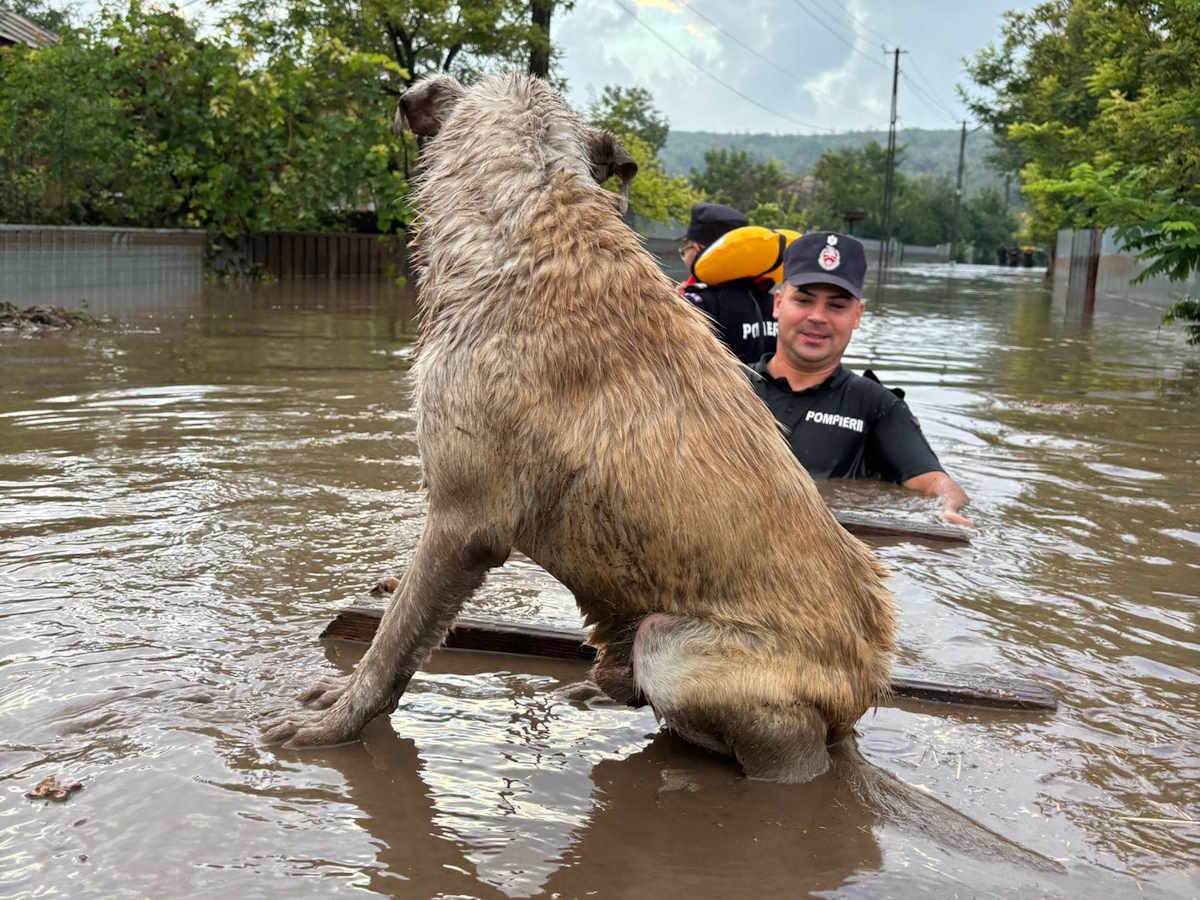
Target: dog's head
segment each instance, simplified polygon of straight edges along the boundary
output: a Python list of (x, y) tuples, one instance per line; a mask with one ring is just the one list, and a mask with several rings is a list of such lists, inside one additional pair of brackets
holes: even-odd
[[(512, 152), (515, 132), (524, 131), (522, 146), (548, 159), (554, 158), (565, 168), (583, 168), (600, 184), (615, 176), (621, 180), (621, 212), (627, 208), (629, 184), (638, 172), (637, 163), (612, 133), (586, 125), (568, 110), (560, 95), (540, 80), (518, 76), (491, 78), (476, 87), (467, 88), (448, 75), (438, 75), (418, 82), (401, 96), (392, 129), (398, 134), (406, 128), (421, 137), (432, 138), (448, 133), (451, 145), (460, 143), (458, 150), (463, 156), (479, 154), (480, 131), (491, 128), (508, 132), (502, 140), (497, 133), (496, 152)], [(439, 142), (438, 153), (455, 154), (456, 148)], [(478, 113), (491, 105), (491, 117)], [(457, 121), (464, 110), (469, 121)], [(578, 159), (558, 159), (575, 155)]]
[(451, 76), (441, 75), (422, 80), (409, 89), (400, 97), (392, 131), (398, 135), (406, 129), (419, 136), (426, 137), (436, 136), (450, 116), (465, 92), (463, 86)]

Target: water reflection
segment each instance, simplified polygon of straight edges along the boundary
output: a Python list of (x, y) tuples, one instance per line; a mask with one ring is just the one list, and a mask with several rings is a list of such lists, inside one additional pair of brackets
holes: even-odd
[[(412, 294), (394, 286), (313, 284), (205, 294), (187, 307), (145, 315), (120, 309), (115, 329), (0, 340), (0, 892), (167, 895), (330, 896), (365, 890), (401, 896), (738, 896), (750, 886), (773, 894), (1118, 893), (1194, 894), (1198, 760), (1197, 572), (1200, 568), (1200, 488), (1194, 475), (1200, 438), (1200, 363), (1178, 333), (1159, 329), (1155, 313), (1100, 304), (1088, 325), (1071, 321), (1034, 272), (914, 266), (873, 294), (849, 360), (904, 388), (942, 460), (972, 495), (979, 535), (969, 547), (879, 544), (902, 605), (902, 658), (908, 663), (1036, 676), (1064, 701), (1054, 717), (1001, 716), (915, 707), (882, 710), (863, 721), (866, 756), (1000, 834), (1067, 865), (1065, 881), (946, 847), (870, 810), (836, 779), (788, 792), (750, 784), (716, 761), (660, 736), (650, 714), (557, 703), (547, 690), (575, 674), (555, 666), (444, 654), (421, 676), (392, 720), (374, 723), (363, 744), (308, 755), (277, 753), (257, 745), (257, 722), (318, 673), (315, 634), (334, 609), (407, 560), (424, 516), (408, 388)], [(474, 611), (516, 619), (575, 624), (570, 594), (530, 561), (516, 558), (489, 578)], [(934, 518), (929, 502), (888, 485), (830, 484), (823, 491), (834, 505)], [(62, 772), (87, 786), (63, 806), (38, 806), (21, 795), (42, 777)], [(345, 668), (353, 658), (334, 646), (323, 668)]]

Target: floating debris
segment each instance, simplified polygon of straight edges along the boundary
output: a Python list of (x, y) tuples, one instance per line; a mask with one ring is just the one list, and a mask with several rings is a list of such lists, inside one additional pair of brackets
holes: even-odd
[(82, 782), (63, 782), (53, 775), (45, 778), (36, 785), (33, 790), (27, 793), (26, 797), (30, 799), (46, 799), (58, 802), (63, 802), (73, 793), (83, 787)]
[(0, 331), (29, 331), (68, 330), (80, 326), (96, 324), (100, 320), (84, 310), (70, 310), (59, 307), (44, 305), (33, 305), (22, 311), (14, 303), (0, 300)]

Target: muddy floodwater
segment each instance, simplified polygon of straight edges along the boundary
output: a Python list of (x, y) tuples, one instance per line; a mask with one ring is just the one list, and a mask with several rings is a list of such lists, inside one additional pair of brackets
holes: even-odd
[[(362, 649), (317, 640), (331, 615), (410, 558), (425, 515), (408, 389), (413, 305), (406, 290), (356, 285), (275, 285), (247, 292), (209, 290), (182, 303), (119, 310), (111, 327), (38, 335), (0, 334), (0, 889), (2, 897), (498, 897), (703, 898), (830, 896), (1196, 897), (1200, 889), (1200, 352), (1139, 307), (1116, 304), (1081, 318), (1050, 297), (1035, 271), (914, 266), (874, 293), (848, 359), (902, 388), (946, 467), (967, 489), (979, 534), (968, 547), (874, 540), (895, 576), (903, 664), (1032, 678), (1058, 694), (1057, 713), (1000, 712), (908, 702), (879, 708), (860, 721), (859, 749), (871, 764), (939, 800), (947, 814), (922, 822), (869, 805), (836, 773), (795, 788), (748, 782), (733, 767), (659, 734), (653, 713), (566, 700), (553, 689), (583, 677), (579, 665), (444, 650), (415, 679), (394, 715), (374, 721), (359, 744), (300, 753), (262, 746), (258, 728), (317, 676), (349, 669)], [(536, 565), (517, 557), (491, 575), (470, 612), (514, 621), (577, 625), (572, 596)], [(884, 485), (840, 484), (823, 489), (832, 506), (936, 520), (934, 505)], [(84, 785), (61, 804), (24, 796), (50, 775)], [(990, 837), (973, 846), (967, 829), (938, 827), (962, 818)]]

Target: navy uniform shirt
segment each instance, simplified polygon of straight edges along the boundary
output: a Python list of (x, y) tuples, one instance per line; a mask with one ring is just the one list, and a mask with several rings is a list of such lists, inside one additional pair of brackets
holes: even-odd
[(929, 471), (944, 471), (905, 401), (871, 377), (862, 377), (840, 366), (821, 385), (794, 392), (785, 378), (774, 379), (766, 368), (771, 356), (765, 356), (751, 368), (762, 378), (752, 378), (752, 386), (778, 421), (791, 430), (787, 441), (798, 459), (813, 478), (875, 478), (898, 484)]
[[(756, 363), (766, 351), (764, 344), (764, 323), (761, 311), (761, 294), (766, 292), (751, 279), (740, 279), (716, 285), (692, 284), (684, 289), (683, 296), (707, 314), (713, 322), (716, 334), (745, 364)], [(776, 324), (772, 317), (771, 324)]]

